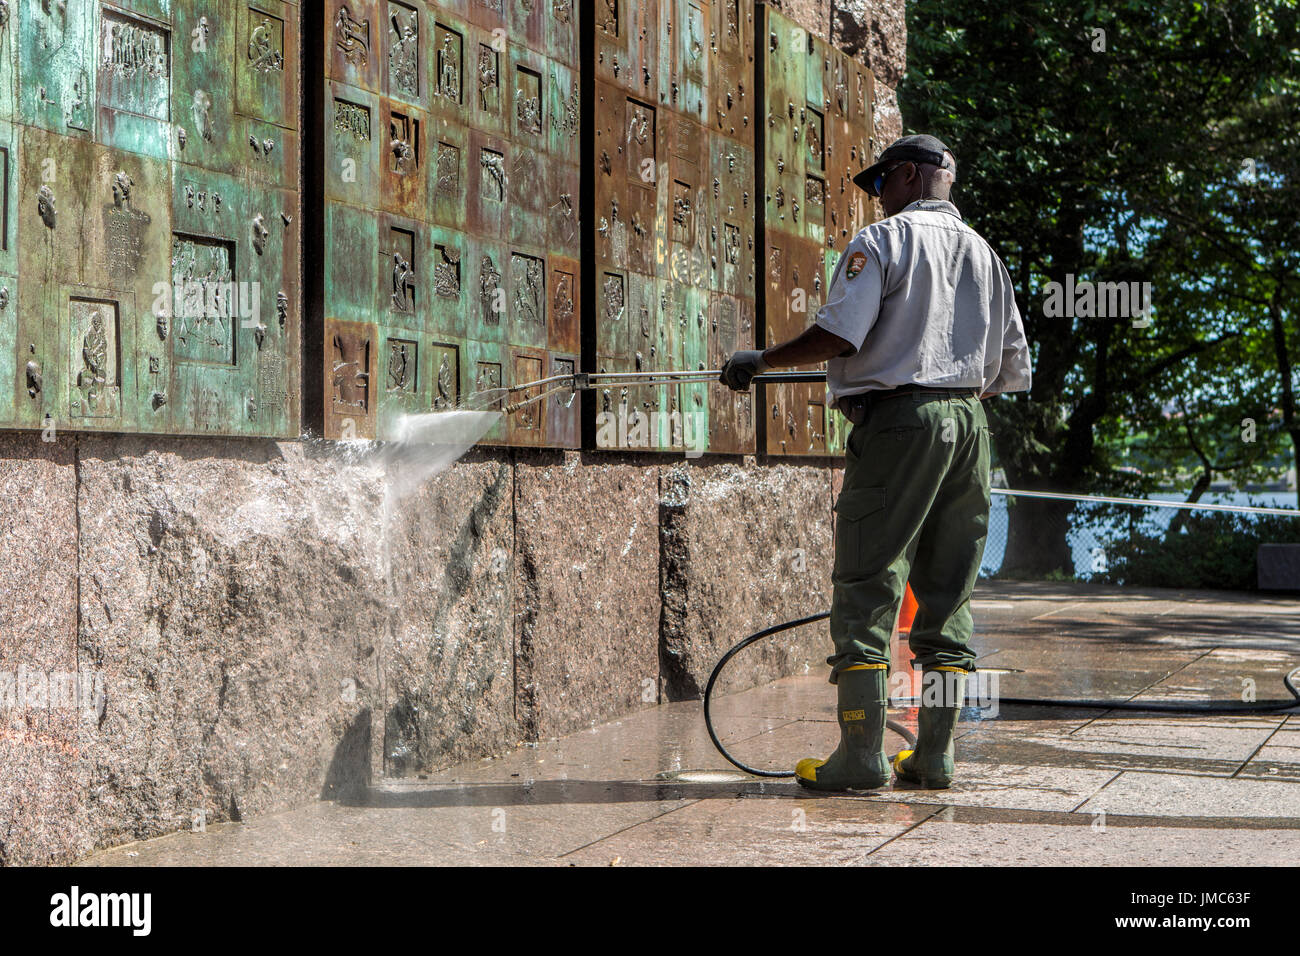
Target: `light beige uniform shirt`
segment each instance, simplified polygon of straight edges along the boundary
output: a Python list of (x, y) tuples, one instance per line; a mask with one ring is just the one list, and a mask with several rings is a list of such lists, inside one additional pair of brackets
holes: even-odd
[(1032, 373), (1029, 350), (1008, 270), (983, 238), (963, 222), (954, 204), (940, 200), (919, 200), (896, 215), (866, 227), (848, 245), (840, 259), (823, 307), (817, 312), (816, 324), (851, 343), (858, 350), (851, 357), (831, 359), (828, 365), (828, 388), (833, 406), (841, 398), (873, 390), (886, 390), (909, 384), (954, 388), (968, 387), (992, 394), (1029, 390)]

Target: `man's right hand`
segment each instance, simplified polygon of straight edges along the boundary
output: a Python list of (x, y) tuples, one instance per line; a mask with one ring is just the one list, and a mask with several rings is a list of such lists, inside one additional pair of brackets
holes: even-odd
[(723, 366), (719, 380), (733, 390), (741, 392), (749, 390), (753, 377), (767, 371), (771, 368), (763, 359), (764, 352), (760, 350), (742, 350), (734, 353)]

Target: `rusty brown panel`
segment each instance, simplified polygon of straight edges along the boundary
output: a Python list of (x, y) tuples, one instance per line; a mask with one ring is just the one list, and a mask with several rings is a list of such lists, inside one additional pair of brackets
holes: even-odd
[(509, 8), (513, 0), (462, 0), (466, 7), (464, 14), (471, 23), (489, 33), (498, 29), (508, 36), (511, 29), (511, 12)]
[(426, 165), (428, 176), (425, 189), (428, 200), (428, 215), (432, 223), (460, 228), (466, 223), (470, 179), (468, 162), (470, 149), (468, 128), (443, 120), (431, 121), (426, 141), (430, 153), (430, 160)]
[(631, 362), (631, 371), (654, 371), (658, 347), (661, 336), (662, 308), (657, 280), (640, 273), (631, 273), (628, 277), (626, 321), (627, 325), (627, 350), (624, 354)]
[(648, 276), (657, 274), (662, 245), (666, 254), (668, 225), (667, 204), (668, 188), (654, 189), (629, 183), (619, 205), (616, 217), (611, 203), (611, 229), (622, 230), (626, 238), (627, 266), (630, 270)]
[(327, 25), (324, 37), (326, 78), (375, 93), (382, 93), (381, 78), (383, 23), (381, 0), (326, 0), (324, 13)]
[[(540, 446), (545, 443), (546, 421), (549, 405), (547, 401), (538, 401), (524, 405), (507, 418), (508, 438), (511, 444), (522, 446)], [(511, 349), (510, 354), (511, 363), (509, 385), (521, 385), (545, 379), (546, 355), (541, 350)], [(545, 388), (540, 386), (512, 395), (512, 401), (521, 402), (540, 397)]]
[(828, 438), (826, 430), (827, 416), (824, 396), (813, 396), (809, 398), (806, 407), (806, 427), (808, 440), (807, 455), (823, 455), (827, 453), (828, 443)]
[(432, 22), (428, 30), (430, 42), (425, 62), (429, 64), (427, 82), (429, 110), (432, 115), (459, 123), (464, 123), (476, 92), (477, 46), (468, 23), (443, 9), (434, 8), (430, 18)]
[[(754, 453), (754, 392), (737, 393), (719, 383), (709, 385), (708, 399), (709, 407), (709, 449), (720, 453), (749, 454)], [(751, 301), (723, 294), (713, 294), (709, 337), (709, 366), (718, 368), (735, 350), (753, 348), (754, 322), (754, 309)]]
[(380, 111), (383, 149), (381, 150), (378, 174), (381, 183), (380, 204), (383, 209), (408, 217), (427, 216), (428, 147), (429, 118), (424, 112), (397, 101), (380, 99)]
[(628, 225), (624, 218), (626, 214), (623, 181), (610, 176), (598, 178), (596, 185), (593, 228), (595, 233), (596, 254), (598, 261), (609, 263), (619, 268), (626, 268), (628, 264)]
[(660, 143), (672, 125), (663, 125), (660, 120), (659, 112), (653, 104), (628, 96), (624, 111), (624, 123), (619, 142), (622, 146), (625, 159), (623, 175), (630, 184), (638, 184), (652, 188), (657, 177), (657, 164), (661, 157)]
[(623, 157), (627, 99), (624, 93), (615, 87), (597, 83), (595, 87), (595, 107), (593, 111), (594, 135), (594, 153), (593, 174), (595, 178), (594, 222), (596, 253), (598, 259), (624, 269), (627, 265), (627, 248), (626, 225), (620, 226), (613, 214), (615, 197), (621, 197), (626, 178), (626, 169)]
[(756, 295), (757, 254), (754, 153), (751, 149), (729, 138), (715, 135), (712, 139), (710, 185), (713, 194), (712, 223), (718, 234), (710, 245), (715, 289), (751, 300)]
[[(577, 447), (580, 440), (580, 402), (572, 396), (561, 393), (547, 399), (545, 412), (546, 444), (551, 447), (570, 448)], [(572, 375), (581, 370), (580, 359), (576, 352), (567, 354), (553, 350), (550, 356), (550, 364), (546, 374), (548, 378), (564, 375)]]
[(806, 240), (799, 244), (798, 275), (792, 277), (793, 286), (803, 290), (801, 301), (804, 311), (797, 313), (797, 323), (806, 328), (812, 321), (826, 296), (825, 260), (824, 251), (820, 243)]
[(472, 25), (469, 29), (465, 58), (466, 83), (464, 120), (477, 129), (503, 135), (509, 130), (510, 78), (510, 64), (509, 47), (503, 34), (494, 34), (483, 28)]
[(389, 98), (419, 108), (427, 106), (430, 93), (427, 68), (428, 48), (431, 40), (430, 23), (423, 0), (377, 0), (376, 9), (380, 16), (379, 23), (380, 47), (382, 59), (379, 66), (382, 91)]
[(551, 191), (547, 198), (547, 231), (550, 251), (555, 254), (576, 258), (581, 255), (582, 225), (580, 218), (580, 197), (581, 171), (578, 166), (556, 162), (551, 163)]
[(766, 387), (768, 423), (767, 453), (771, 455), (790, 457), (804, 456), (814, 453), (809, 450), (815, 447), (809, 430), (808, 405), (814, 400), (813, 385), (785, 385), (778, 388)]
[(325, 318), (325, 357), (327, 374), (324, 381), (325, 427), (327, 436), (348, 439), (373, 439), (375, 435), (376, 411), (376, 393), (375, 370), (379, 336), (377, 327), (373, 323), (351, 322)]
[(507, 235), (510, 189), (510, 172), (513, 167), (513, 148), (506, 140), (471, 129), (469, 139), (467, 207), (467, 227), (470, 232), (489, 238), (503, 238)]
[(503, 0), (507, 8), (510, 27), (510, 36), (518, 43), (545, 56), (549, 56), (546, 22), (554, 13), (551, 0)]
[(580, 278), (580, 264), (578, 260), (551, 254), (549, 263), (550, 267), (549, 295), (550, 299), (547, 346), (551, 351), (576, 354), (580, 348), (581, 287)]
[(549, 149), (547, 122), (550, 117), (550, 101), (554, 94), (551, 84), (550, 72), (543, 55), (516, 44), (510, 44), (508, 60), (509, 68), (505, 83), (506, 98), (509, 121), (508, 129), (512, 140), (523, 149), (536, 152), (543, 152)]
[(716, 38), (716, 49), (710, 61), (709, 96), (711, 102), (709, 120), (713, 130), (752, 147), (759, 113), (755, 95), (754, 35), (753, 4), (737, 0), (713, 0), (713, 33)]
[[(824, 254), (820, 245), (809, 240), (769, 232), (769, 286), (767, 290), (767, 347), (793, 338), (810, 325), (825, 296), (826, 287)], [(764, 399), (767, 422), (767, 452), (774, 455), (802, 456), (826, 453), (824, 412), (818, 427), (809, 427), (808, 408), (810, 401), (824, 405), (824, 387), (819, 385), (765, 386)]]
[(597, 79), (618, 87), (648, 102), (657, 102), (660, 81), (658, 56), (661, 9), (659, 3), (644, 3), (637, 0), (594, 0), (593, 22), (589, 27), (595, 34), (596, 70)]

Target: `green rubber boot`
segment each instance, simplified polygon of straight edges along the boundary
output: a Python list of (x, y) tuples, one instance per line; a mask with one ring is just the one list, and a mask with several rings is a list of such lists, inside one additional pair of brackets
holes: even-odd
[(886, 665), (858, 665), (841, 672), (838, 678), (838, 719), (841, 732), (840, 744), (827, 760), (807, 758), (798, 762), (795, 772), (796, 780), (804, 787), (821, 791), (874, 790), (885, 786), (890, 781), (890, 766), (883, 747), (888, 695)]
[(899, 781), (926, 789), (947, 789), (951, 786), (955, 770), (954, 751), (954, 737), (966, 690), (966, 671), (954, 668), (939, 668), (923, 673), (921, 704), (919, 709), (916, 751), (903, 750), (894, 758), (893, 767)]

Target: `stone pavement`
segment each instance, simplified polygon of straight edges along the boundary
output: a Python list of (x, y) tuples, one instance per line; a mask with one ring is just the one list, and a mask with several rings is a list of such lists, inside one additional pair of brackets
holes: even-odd
[[(686, 864), (1283, 865), (1300, 863), (1300, 713), (1214, 716), (994, 704), (1001, 697), (1238, 702), (1252, 691), (1261, 700), (1287, 697), (1281, 677), (1300, 664), (1300, 602), (1292, 597), (1129, 589), (1086, 585), (982, 582), (974, 604), (980, 664), (1001, 693), (964, 711), (957, 747), (960, 781), (949, 792), (887, 790), (861, 795), (816, 795), (786, 780), (761, 780), (732, 771), (709, 743), (698, 701), (668, 704), (500, 758), (461, 765), (422, 778), (384, 781), (359, 805), (321, 803), (295, 811), (114, 848), (84, 860), (88, 865), (395, 865), (667, 865)], [(820, 669), (717, 700), (715, 721), (726, 744), (749, 765), (784, 770), (803, 755), (825, 756), (835, 742), (833, 692)], [(914, 729), (915, 709), (899, 708), (892, 716)]]

